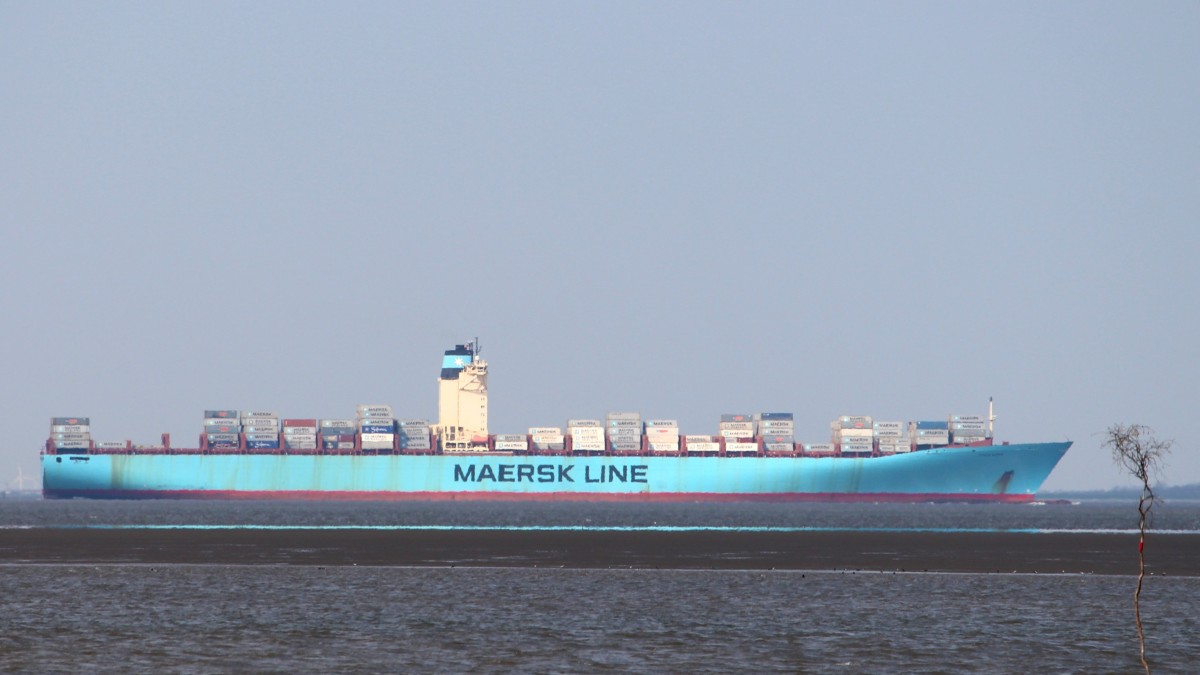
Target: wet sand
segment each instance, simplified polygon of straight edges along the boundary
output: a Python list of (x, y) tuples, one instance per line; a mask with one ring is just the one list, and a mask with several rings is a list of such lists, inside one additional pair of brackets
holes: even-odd
[[(287, 530), (153, 530), (30, 528), (0, 531), (0, 565), (73, 563), (170, 564), (485, 566), (599, 568), (757, 569), (970, 572), (1137, 574), (1137, 535), (1100, 533), (770, 532), (453, 531)], [(1150, 535), (1147, 545), (1148, 572), (1177, 576), (1200, 576), (1200, 535)]]

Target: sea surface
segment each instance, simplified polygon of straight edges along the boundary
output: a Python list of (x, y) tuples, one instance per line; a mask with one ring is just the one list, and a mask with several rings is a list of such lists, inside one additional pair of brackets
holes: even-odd
[[(110, 672), (165, 673), (283, 672), (573, 673), (577, 672), (748, 673), (1140, 673), (1132, 604), (1135, 577), (1094, 575), (950, 574), (834, 571), (401, 567), (266, 565), (11, 564), (0, 566), (0, 672)], [(1137, 510), (1129, 502), (1089, 502), (1067, 505), (596, 504), (149, 502), (0, 499), (0, 529), (50, 527), (69, 535), (78, 528), (309, 528), (828, 529), (842, 531), (1129, 531), (1137, 529)], [(1200, 576), (1147, 578), (1142, 600), (1148, 655), (1156, 673), (1200, 673)], [(1200, 532), (1200, 502), (1164, 502), (1158, 505), (1152, 526), (1163, 535)]]

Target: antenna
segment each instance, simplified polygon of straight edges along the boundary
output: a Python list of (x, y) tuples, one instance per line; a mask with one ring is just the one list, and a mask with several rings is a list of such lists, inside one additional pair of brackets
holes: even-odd
[(993, 398), (989, 396), (988, 423), (988, 436), (994, 439), (994, 422), (996, 418), (993, 411)]

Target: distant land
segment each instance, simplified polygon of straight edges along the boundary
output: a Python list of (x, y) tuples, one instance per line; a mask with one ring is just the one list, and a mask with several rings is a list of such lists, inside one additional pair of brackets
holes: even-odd
[[(1140, 488), (1130, 486), (1128, 487), (1116, 487), (1104, 490), (1047, 491), (1038, 493), (1038, 498), (1102, 499), (1123, 500), (1136, 500), (1140, 493)], [(1154, 487), (1155, 496), (1164, 500), (1175, 499), (1200, 499), (1200, 483), (1178, 486), (1162, 485)]]

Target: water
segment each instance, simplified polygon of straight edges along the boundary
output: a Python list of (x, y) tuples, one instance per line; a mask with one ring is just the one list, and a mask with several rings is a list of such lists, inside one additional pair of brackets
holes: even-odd
[[(11, 565), (0, 568), (4, 592), (0, 600), (0, 672), (557, 672), (1066, 673), (1139, 672), (1132, 616), (1132, 576), (670, 570), (339, 567), (280, 565)], [(0, 501), (0, 529), (33, 526), (160, 526), (169, 525), (309, 527), (769, 527), (1128, 530), (1137, 527), (1128, 503), (1057, 506), (678, 504), (298, 504), (154, 502)], [(1157, 673), (1192, 673), (1200, 669), (1200, 577), (1148, 578), (1142, 602), (1150, 658)], [(1200, 532), (1200, 504), (1163, 504), (1155, 526), (1179, 532)]]

